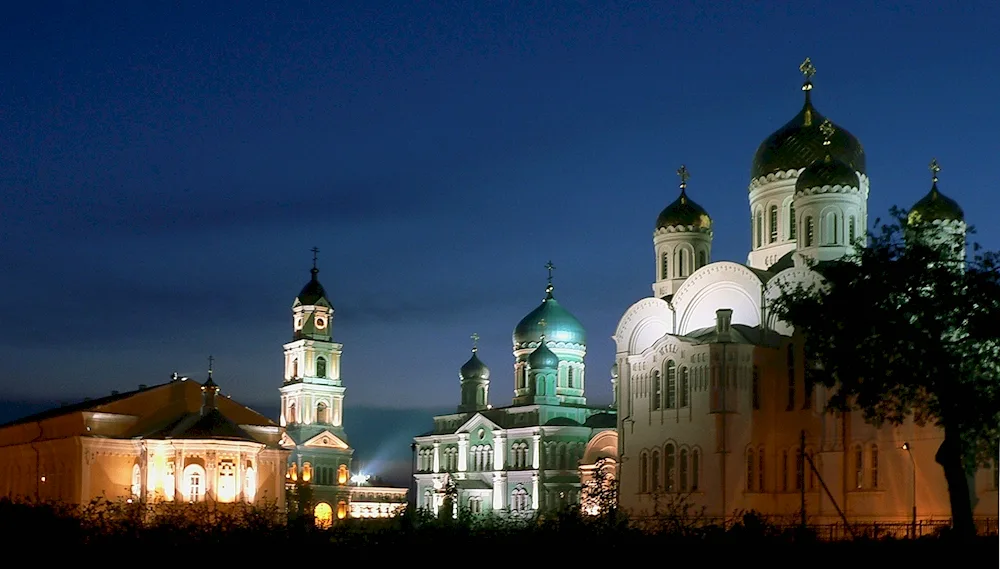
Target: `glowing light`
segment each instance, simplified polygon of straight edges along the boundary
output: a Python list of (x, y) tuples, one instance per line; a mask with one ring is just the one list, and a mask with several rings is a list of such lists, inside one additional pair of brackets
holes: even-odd
[(43, 482), (47, 481), (46, 480), (46, 478), (44, 475), (40, 477), (40, 481)]
[(348, 470), (346, 465), (341, 464), (338, 469), (338, 483), (343, 484), (347, 483), (348, 479)]
[(327, 503), (321, 502), (314, 508), (314, 522), (317, 527), (323, 529), (329, 528), (331, 526), (333, 518), (333, 511), (331, 506)]
[(303, 482), (308, 482), (311, 480), (312, 470), (311, 463), (307, 462), (303, 464), (302, 474), (302, 478)]
[(338, 502), (337, 517), (339, 519), (344, 519), (347, 515), (347, 504), (343, 501)]
[(362, 474), (359, 473), (351, 476), (351, 482), (356, 485), (362, 485), (367, 483), (370, 479), (370, 475)]

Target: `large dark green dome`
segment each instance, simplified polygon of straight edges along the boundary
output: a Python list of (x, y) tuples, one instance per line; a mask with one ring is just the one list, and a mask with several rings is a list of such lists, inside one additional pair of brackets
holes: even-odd
[(554, 353), (544, 344), (541, 344), (529, 355), (528, 362), (529, 367), (534, 370), (544, 369), (553, 370), (558, 369), (559, 360), (558, 356)]
[(908, 221), (912, 223), (941, 221), (964, 221), (964, 213), (957, 202), (940, 193), (935, 180), (929, 193), (916, 203), (911, 209), (908, 215)]
[(460, 377), (462, 381), (479, 380), (488, 380), (490, 376), (490, 370), (478, 357), (475, 350), (470, 358), (460, 369)]
[(828, 155), (822, 159), (815, 161), (803, 170), (796, 180), (796, 193), (810, 189), (827, 186), (841, 186), (855, 188), (859, 188), (859, 180), (855, 170), (843, 162)]
[[(514, 329), (513, 336), (513, 344), (515, 348), (524, 347), (532, 343), (538, 343), (540, 336), (544, 335), (548, 344), (555, 343), (586, 344), (586, 333), (581, 323), (568, 311), (557, 302), (552, 293), (552, 287), (550, 284), (546, 291), (546, 297), (541, 304), (521, 320)], [(543, 327), (540, 323), (543, 319), (545, 323)]]
[(656, 229), (677, 226), (687, 227), (692, 226), (696, 229), (711, 229), (711, 218), (705, 209), (687, 197), (686, 190), (682, 189), (679, 197), (665, 208), (659, 215), (656, 222)]
[(319, 270), (314, 267), (311, 271), (312, 278), (302, 289), (296, 298), (297, 302), (302, 305), (315, 305), (321, 299), (326, 299), (326, 294), (324, 289), (317, 277)]
[[(825, 138), (819, 127), (825, 119), (813, 106), (810, 99), (810, 90), (806, 89), (806, 97), (804, 106), (796, 116), (762, 142), (757, 150), (752, 165), (751, 180), (777, 172), (802, 169), (816, 161), (824, 158), (828, 151), (823, 144)], [(834, 124), (835, 132), (832, 138), (829, 151), (832, 156), (858, 172), (866, 174), (866, 167), (864, 150), (859, 140), (841, 127)]]

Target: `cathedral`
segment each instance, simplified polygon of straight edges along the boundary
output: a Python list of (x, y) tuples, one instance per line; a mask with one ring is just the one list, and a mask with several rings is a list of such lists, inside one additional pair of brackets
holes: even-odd
[[(877, 428), (865, 422), (860, 413), (826, 413), (826, 388), (805, 382), (801, 340), (768, 311), (783, 283), (817, 283), (820, 279), (810, 266), (847, 256), (866, 234), (870, 185), (861, 141), (819, 113), (812, 100), (814, 67), (807, 58), (800, 69), (805, 76), (802, 107), (792, 119), (762, 142), (752, 160), (748, 197), (751, 220), (750, 249), (746, 264), (711, 260), (714, 226), (709, 213), (689, 196), (689, 173), (681, 166), (679, 196), (658, 215), (653, 234), (653, 295), (635, 302), (622, 316), (613, 337), (616, 344), (615, 380), (618, 408), (620, 505), (636, 515), (648, 515), (681, 496), (713, 519), (752, 509), (770, 515), (798, 515), (803, 509), (811, 523), (863, 522), (904, 523), (950, 519), (947, 484), (934, 456), (944, 436), (940, 430), (911, 423)], [(938, 189), (938, 169), (933, 161), (931, 190), (913, 206), (909, 216), (964, 239), (966, 225), (961, 207)], [(997, 518), (997, 472), (980, 470), (972, 486), (976, 516)]]
[(513, 332), (514, 394), (511, 406), (494, 407), (489, 403), (490, 369), (478, 358), (474, 334), (471, 358), (459, 370), (460, 403), (455, 413), (433, 417), (433, 431), (413, 438), (416, 455), (415, 477), (417, 507), (438, 514), (450, 495), (455, 514), (460, 507), (472, 513), (505, 512), (520, 515), (581, 503), (587, 471), (604, 458), (613, 460), (618, 451), (614, 409), (587, 405), (585, 394), (586, 331), (578, 320), (556, 300), (552, 283), (553, 264), (548, 263), (549, 280), (543, 301), (517, 324)]

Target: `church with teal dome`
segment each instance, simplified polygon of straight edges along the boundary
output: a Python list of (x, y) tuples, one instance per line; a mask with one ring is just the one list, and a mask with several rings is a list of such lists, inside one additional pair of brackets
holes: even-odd
[(460, 402), (455, 413), (434, 417), (434, 430), (413, 439), (416, 455), (415, 477), (417, 506), (437, 514), (451, 491), (453, 509), (463, 508), (472, 513), (501, 512), (520, 514), (549, 510), (580, 503), (586, 473), (600, 459), (613, 459), (617, 452), (616, 413), (613, 407), (587, 406), (585, 394), (586, 366), (586, 331), (580, 321), (556, 300), (552, 281), (554, 265), (547, 263), (548, 280), (543, 301), (516, 324), (512, 336), (514, 364), (512, 404), (494, 407), (489, 401), (491, 372), (478, 356), (477, 335), (473, 335), (472, 355), (459, 369)]

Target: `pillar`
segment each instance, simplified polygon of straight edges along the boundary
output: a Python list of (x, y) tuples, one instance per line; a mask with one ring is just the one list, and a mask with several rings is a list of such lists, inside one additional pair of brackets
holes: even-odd
[(493, 507), (494, 511), (499, 511), (504, 509), (506, 504), (506, 474), (502, 472), (494, 473), (493, 494)]
[(534, 434), (532, 437), (532, 468), (536, 470), (540, 468), (540, 434)]
[(440, 473), (440, 442), (433, 442), (433, 473)]
[(458, 472), (466, 472), (467, 470), (469, 443), (469, 433), (460, 433), (458, 436)]
[(532, 475), (532, 509), (537, 510), (539, 507), (539, 476), (537, 473)]
[(505, 469), (505, 460), (506, 454), (505, 439), (503, 435), (503, 431), (493, 431), (494, 451), (494, 470), (501, 471)]

